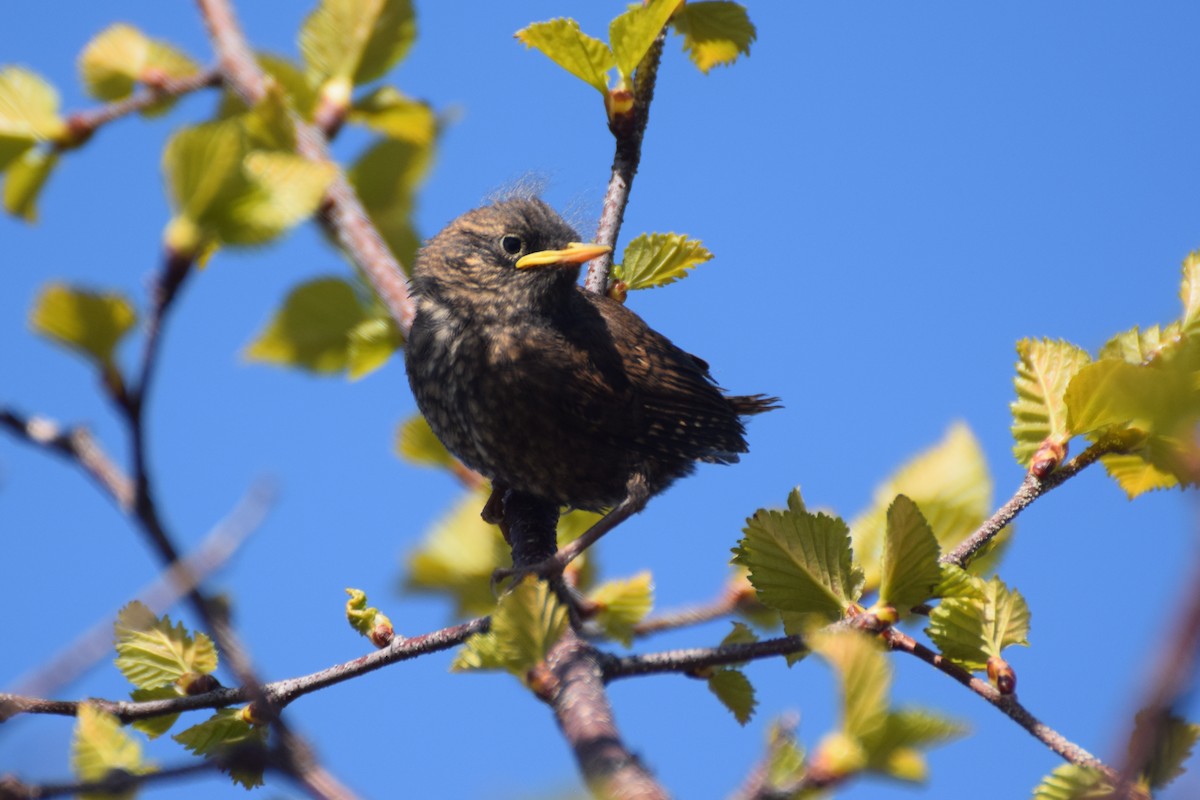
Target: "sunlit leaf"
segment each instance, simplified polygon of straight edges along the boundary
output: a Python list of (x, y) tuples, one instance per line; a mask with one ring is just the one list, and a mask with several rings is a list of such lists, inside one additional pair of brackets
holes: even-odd
[(126, 678), (139, 689), (153, 689), (166, 685), (190, 674), (210, 674), (217, 668), (218, 656), (212, 640), (204, 633), (189, 634), (181, 622), (172, 626), (169, 616), (157, 617), (142, 603), (135, 601), (125, 606), (119, 613), (114, 626), (114, 635), (117, 654), (116, 664)]
[(529, 575), (501, 597), (491, 618), (491, 628), (487, 633), (475, 635), (468, 639), (451, 668), (458, 670), (475, 669), (503, 669), (524, 680), (529, 670), (543, 661), (550, 650), (569, 627), (568, 611), (547, 582)]
[(122, 294), (95, 292), (56, 283), (45, 286), (30, 313), (30, 324), (35, 331), (95, 361), (103, 368), (112, 368), (115, 347), (136, 322), (136, 314), (131, 303)]
[(631, 578), (607, 581), (594, 589), (588, 596), (588, 600), (596, 609), (596, 621), (608, 635), (628, 646), (632, 643), (634, 627), (650, 612), (653, 604), (653, 589), (651, 573), (644, 571)]
[(1054, 769), (1033, 791), (1033, 800), (1099, 800), (1112, 797), (1113, 787), (1108, 784), (1100, 770), (1069, 764), (1063, 764)]
[(1119, 359), (1135, 365), (1142, 365), (1157, 357), (1165, 349), (1177, 343), (1180, 333), (1179, 324), (1173, 324), (1164, 329), (1157, 325), (1145, 328), (1135, 327), (1119, 334), (1108, 341), (1100, 351), (1099, 355), (1100, 359)]
[(624, 79), (628, 80), (649, 50), (654, 41), (666, 25), (668, 20), (678, 7), (683, 4), (683, 0), (651, 0), (644, 4), (634, 4), (610, 23), (609, 31), (611, 48), (618, 70)]
[(698, 240), (689, 240), (686, 235), (656, 233), (639, 235), (626, 247), (622, 262), (613, 266), (613, 279), (623, 281), (630, 290), (663, 286), (685, 277), (689, 269), (712, 258), (712, 254)]
[(348, 121), (365, 126), (392, 139), (397, 139), (410, 142), (420, 147), (431, 147), (435, 142), (438, 130), (438, 120), (431, 107), (426, 103), (407, 97), (391, 86), (382, 86), (354, 102), (347, 115)]
[(6, 211), (29, 222), (36, 222), (37, 215), (36, 202), (51, 172), (58, 162), (58, 154), (55, 150), (33, 149), (25, 152), (22, 157), (10, 166), (4, 176), (3, 202)]
[(66, 124), (58, 115), (59, 97), (53, 86), (34, 73), (18, 67), (6, 67), (0, 70), (0, 171), (4, 170), (25, 152), (40, 143), (56, 141), (66, 135)]
[(1193, 337), (1200, 336), (1200, 250), (1188, 254), (1183, 263), (1183, 277), (1180, 290), (1180, 297), (1183, 307), (1183, 312), (1180, 325), (1182, 335), (1186, 337)]
[(942, 575), (938, 561), (940, 550), (936, 538), (915, 503), (904, 495), (898, 495), (888, 510), (881, 568), (880, 602), (891, 606), (904, 615), (910, 608), (933, 597)]
[[(268, 727), (252, 725), (246, 721), (240, 709), (227, 708), (218, 711), (206, 721), (177, 733), (172, 738), (196, 755), (208, 756), (217, 755), (231, 748), (256, 745), (266, 746)], [(262, 770), (240, 765), (233, 769), (222, 768), (240, 785), (248, 789), (263, 785)]]
[(416, 37), (415, 15), (410, 0), (322, 0), (305, 21), (298, 37), (311, 84), (319, 86), (330, 80), (348, 81), (356, 86), (380, 78), (404, 57)]
[[(288, 58), (270, 53), (255, 53), (255, 60), (263, 71), (279, 88), (289, 104), (302, 119), (311, 121), (318, 98), (317, 91), (308, 81), (302, 68)], [(217, 119), (223, 119), (241, 114), (247, 111), (248, 107), (236, 92), (227, 90), (223, 92), (220, 106), (217, 113)], [(271, 92), (271, 82), (266, 88)]]
[(212, 217), (215, 233), (222, 243), (251, 245), (265, 243), (310, 217), (316, 210), (336, 172), (334, 164), (312, 161), (297, 155), (273, 152), (253, 151), (246, 156), (243, 166), (249, 189), (233, 198)]
[(336, 373), (346, 369), (349, 362), (350, 335), (365, 318), (365, 309), (353, 286), (342, 278), (328, 277), (311, 280), (293, 289), (266, 327), (245, 350), (244, 354), (249, 360), (307, 369), (319, 373)]
[(403, 344), (403, 337), (393, 318), (389, 315), (371, 316), (358, 323), (349, 333), (347, 373), (350, 380), (357, 380), (382, 367)]
[(1013, 417), (1014, 454), (1020, 464), (1027, 466), (1042, 444), (1048, 440), (1063, 446), (1072, 437), (1064, 396), (1070, 379), (1092, 360), (1084, 350), (1064, 341), (1024, 339), (1016, 344), (1019, 357), (1015, 382), (1017, 398), (1011, 405)]
[(398, 428), (396, 439), (396, 451), (405, 460), (418, 465), (446, 468), (452, 468), (456, 460), (446, 449), (433, 432), (427, 421), (419, 412), (407, 418)]
[(183, 53), (165, 42), (151, 39), (133, 26), (119, 23), (110, 26), (94, 37), (80, 55), (78, 65), (81, 78), (88, 93), (97, 99), (107, 101), (120, 100), (130, 95), (139, 82), (158, 82), (165, 78), (180, 78), (196, 73), (200, 67)]
[(433, 148), (402, 139), (382, 139), (369, 148), (350, 168), (347, 177), (356, 190), (371, 220), (392, 252), (401, 263), (411, 269), (420, 241), (412, 220), (415, 192), (426, 176), (432, 163)]
[(746, 725), (752, 717), (757, 704), (754, 688), (742, 671), (735, 669), (721, 669), (716, 671), (709, 677), (707, 682), (709, 689), (732, 714), (740, 725)]
[(560, 18), (544, 22), (534, 23), (515, 33), (516, 38), (528, 48), (536, 48), (566, 70), (595, 88), (603, 94), (607, 93), (607, 72), (617, 64), (613, 53), (605, 43), (583, 33), (574, 19)]
[(984, 599), (959, 597), (944, 599), (931, 613), (926, 632), (944, 655), (971, 670), (983, 670), (989, 657), (1000, 655), (1002, 650), (1011, 645), (1028, 645), (1027, 637), (1030, 623), (1030, 612), (1024, 599), (1018, 591), (1009, 589), (996, 577), (983, 585)]
[(1138, 714), (1131, 744), (1152, 737), (1155, 747), (1141, 773), (1143, 779), (1152, 789), (1164, 788), (1186, 771), (1184, 764), (1190, 758), (1197, 740), (1200, 736), (1200, 726), (1174, 716), (1169, 716), (1162, 720), (1161, 730), (1147, 730), (1156, 723), (1154, 717), (1146, 711)]
[(886, 722), (892, 673), (879, 642), (857, 631), (844, 630), (835, 632), (824, 631), (810, 635), (809, 644), (813, 651), (829, 662), (839, 675), (841, 692), (841, 730), (860, 740), (880, 735)]
[[(175, 713), (139, 719), (130, 723), (131, 727), (145, 734), (150, 739), (156, 738), (167, 732), (179, 718), (180, 713)], [(150, 689), (135, 689), (131, 691), (131, 699), (136, 702), (144, 702), (156, 700), (170, 700), (179, 698), (185, 694), (181, 688), (175, 683)]]
[[(82, 782), (99, 781), (115, 770), (138, 774), (153, 771), (153, 765), (143, 762), (141, 743), (125, 731), (115, 716), (88, 703), (79, 705), (71, 749), (71, 765), (73, 774)], [(116, 798), (131, 798), (136, 794), (135, 789), (117, 794), (84, 794), (79, 796), (85, 800), (112, 800)]]
[(698, 2), (687, 2), (675, 15), (671, 21), (676, 31), (684, 36), (684, 47), (691, 59), (702, 72), (706, 73), (715, 66), (732, 64), (739, 55), (750, 55), (750, 44), (756, 40), (757, 31), (741, 4), (724, 0), (706, 0)]

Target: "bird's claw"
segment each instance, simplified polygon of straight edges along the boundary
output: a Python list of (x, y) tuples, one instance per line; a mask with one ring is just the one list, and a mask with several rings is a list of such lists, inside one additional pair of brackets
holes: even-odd
[(511, 585), (515, 585), (526, 577), (531, 575), (541, 580), (553, 581), (557, 579), (561, 579), (568, 562), (561, 559), (559, 553), (538, 563), (524, 567), (497, 568), (493, 572), (490, 580), (490, 584), (493, 595), (499, 596), (504, 583), (511, 580)]

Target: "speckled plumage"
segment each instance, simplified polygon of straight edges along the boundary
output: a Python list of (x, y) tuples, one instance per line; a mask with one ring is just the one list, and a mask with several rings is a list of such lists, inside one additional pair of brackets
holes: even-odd
[(693, 470), (696, 461), (732, 463), (747, 449), (741, 416), (772, 409), (775, 399), (758, 396), (726, 397), (712, 381), (705, 362), (679, 349), (621, 304), (578, 288), (579, 264), (517, 269), (516, 260), (531, 252), (562, 249), (579, 237), (546, 203), (536, 199), (511, 199), (472, 211), (458, 218), (423, 247), (413, 269), (412, 282), (418, 309), (405, 351), (410, 384), (418, 404), (438, 438), (464, 463), (497, 483), (561, 505), (593, 510), (614, 506), (626, 498), (631, 479), (644, 480), (648, 497)]

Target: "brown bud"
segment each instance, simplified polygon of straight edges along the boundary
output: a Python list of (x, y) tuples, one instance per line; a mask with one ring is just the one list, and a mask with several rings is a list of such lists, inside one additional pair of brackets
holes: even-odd
[(628, 285), (625, 281), (617, 280), (612, 283), (608, 289), (608, 296), (612, 299), (622, 304), (626, 301), (628, 293)]
[(634, 105), (634, 99), (633, 92), (628, 88), (619, 86), (609, 90), (605, 98), (606, 109), (611, 124), (615, 124), (619, 118), (630, 116)]
[(368, 635), (369, 640), (378, 648), (383, 648), (389, 645), (395, 637), (394, 628), (386, 616), (379, 614), (376, 618), (376, 622)]
[(863, 614), (859, 623), (866, 629), (877, 632), (893, 626), (899, 619), (899, 614), (893, 606), (887, 605), (876, 605)]
[(988, 659), (986, 664), (988, 680), (1003, 695), (1014, 695), (1017, 683), (1017, 677), (1015, 672), (1006, 660), (998, 656), (993, 656)]
[(1031, 460), (1029, 470), (1032, 475), (1040, 480), (1046, 477), (1060, 466), (1067, 456), (1068, 446), (1066, 442), (1060, 442), (1053, 438), (1047, 438), (1042, 443)]
[(187, 673), (177, 680), (177, 684), (186, 696), (193, 696), (203, 694), (214, 690), (220, 687), (220, 683), (215, 677), (210, 674)]
[(528, 671), (526, 675), (527, 684), (537, 697), (546, 702), (551, 702), (558, 685), (558, 681), (553, 672), (543, 660), (537, 664)]
[(267, 723), (268, 720), (262, 715), (258, 708), (256, 703), (252, 702), (242, 708), (240, 712), (240, 716), (243, 721), (252, 726), (259, 726)]

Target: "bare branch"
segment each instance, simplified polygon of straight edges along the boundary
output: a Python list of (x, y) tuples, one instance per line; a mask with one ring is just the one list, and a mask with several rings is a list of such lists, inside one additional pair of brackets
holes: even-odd
[(802, 653), (808, 650), (801, 636), (787, 636), (748, 643), (730, 644), (717, 647), (683, 649), (653, 653), (610, 658), (605, 661), (603, 672), (606, 681), (635, 676), (660, 673), (676, 673), (691, 674), (710, 667), (723, 666), (783, 655)]
[(148, 85), (126, 98), (91, 109), (72, 113), (66, 117), (69, 140), (56, 145), (61, 149), (78, 146), (88, 139), (101, 127), (129, 115), (140, 112), (168, 98), (182, 96), (204, 88), (220, 86), (220, 75), (216, 70), (210, 69), (179, 78), (165, 78), (158, 82)]

